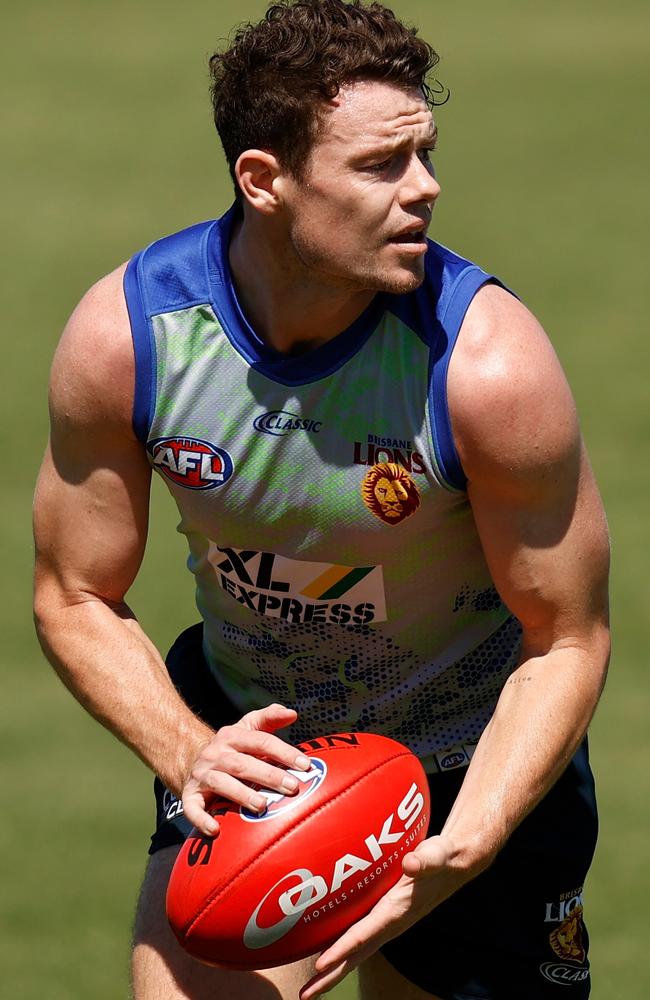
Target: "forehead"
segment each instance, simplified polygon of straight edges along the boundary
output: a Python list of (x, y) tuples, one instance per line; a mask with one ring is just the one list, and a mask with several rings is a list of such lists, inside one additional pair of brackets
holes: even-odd
[(354, 148), (355, 152), (382, 144), (406, 141), (425, 142), (433, 139), (435, 135), (435, 124), (422, 92), (415, 88), (406, 89), (393, 84), (379, 81), (361, 81), (343, 86), (335, 99), (329, 102), (322, 120), (322, 127), (318, 141), (319, 146)]

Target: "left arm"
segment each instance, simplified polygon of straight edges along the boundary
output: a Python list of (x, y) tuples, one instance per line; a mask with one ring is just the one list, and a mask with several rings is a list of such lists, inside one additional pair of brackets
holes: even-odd
[[(578, 427), (574, 404), (560, 365), (542, 329), (522, 305), (502, 290), (490, 285), (479, 294), (466, 333), (449, 386), (456, 441), (468, 479), (468, 493), (485, 556), (498, 592), (524, 627), (521, 662), (504, 687), (443, 832), (464, 855), (461, 865), (471, 874), (488, 865), (516, 827), (559, 777), (583, 738), (604, 684), (609, 654), (607, 587), (609, 544), (604, 512)], [(480, 386), (470, 401), (469, 383)]]
[(478, 293), (467, 314), (449, 372), (448, 393), (455, 440), (468, 480), (468, 493), (484, 553), (497, 590), (524, 627), (521, 661), (502, 690), (493, 715), (480, 740), (455, 803), (440, 835), (428, 839), (404, 859), (402, 879), (363, 920), (357, 923), (317, 960), (318, 974), (300, 995), (307, 1000), (330, 988), (385, 943), (402, 932), (488, 866), (516, 828), (557, 780), (583, 739), (604, 684), (609, 654), (607, 595), (609, 548), (605, 517), (579, 431), (573, 400), (554, 352), (535, 318), (516, 300), (497, 286), (487, 286)]

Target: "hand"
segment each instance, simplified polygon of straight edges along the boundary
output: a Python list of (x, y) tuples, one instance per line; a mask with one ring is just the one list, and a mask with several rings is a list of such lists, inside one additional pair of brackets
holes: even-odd
[(300, 1000), (311, 1000), (330, 990), (388, 941), (402, 933), (451, 895), (472, 877), (466, 869), (459, 866), (456, 860), (457, 853), (448, 837), (436, 836), (424, 841), (403, 859), (403, 874), (398, 883), (383, 896), (366, 917), (356, 923), (328, 949), (320, 955), (315, 964), (316, 975), (300, 990)]
[(251, 783), (289, 795), (297, 791), (300, 782), (282, 768), (308, 770), (311, 765), (310, 759), (272, 733), (297, 721), (297, 712), (278, 704), (272, 704), (266, 708), (248, 713), (237, 724), (223, 727), (202, 747), (182, 791), (182, 799), (185, 816), (203, 833), (210, 836), (219, 830), (219, 822), (206, 811), (206, 801), (217, 795), (259, 812), (266, 808), (267, 799), (250, 786)]

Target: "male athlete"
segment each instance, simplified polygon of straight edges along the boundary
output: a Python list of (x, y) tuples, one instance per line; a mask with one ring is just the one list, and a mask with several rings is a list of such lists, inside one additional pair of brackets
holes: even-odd
[[(38, 629), (47, 654), (77, 698), (155, 771), (159, 819), (136, 918), (133, 975), (135, 998), (314, 998), (357, 968), (363, 1000), (543, 1000), (588, 997), (590, 980), (581, 892), (595, 843), (595, 805), (584, 736), (604, 681), (608, 654), (606, 526), (569, 391), (549, 341), (524, 305), (490, 274), (425, 237), (440, 189), (429, 158), (437, 138), (426, 79), (437, 55), (382, 6), (329, 0), (287, 1), (239, 32), (229, 49), (211, 59), (215, 118), (236, 185), (236, 203), (226, 215), (156, 242), (93, 287), (72, 315), (55, 357), (51, 388), (52, 432), (36, 498)], [(212, 792), (259, 811), (266, 805), (252, 784), (291, 794), (298, 783), (286, 770), (308, 766), (295, 745), (326, 732), (379, 731), (410, 745), (430, 773), (433, 813), (428, 839), (404, 858), (402, 879), (373, 910), (316, 960), (254, 974), (203, 967), (179, 949), (164, 918), (165, 889), (173, 860), (192, 825), (209, 835), (217, 826), (205, 808)], [(178, 504), (203, 622), (181, 635), (165, 664), (123, 600), (143, 557), (151, 469), (162, 475)]]

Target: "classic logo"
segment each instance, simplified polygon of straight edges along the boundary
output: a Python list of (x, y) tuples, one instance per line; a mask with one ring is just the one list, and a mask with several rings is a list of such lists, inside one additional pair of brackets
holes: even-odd
[(583, 982), (589, 977), (590, 973), (589, 968), (581, 967), (574, 965), (547, 962), (540, 965), (540, 971), (547, 980), (557, 985), (564, 985), (569, 986)]
[(301, 417), (288, 411), (280, 410), (266, 412), (254, 419), (254, 427), (259, 432), (275, 436), (283, 436), (295, 430), (302, 430), (313, 433), (319, 433), (322, 426), (322, 421)]
[(167, 822), (178, 816), (182, 815), (184, 811), (183, 808), (182, 801), (178, 798), (170, 791), (167, 788), (164, 793), (162, 806), (164, 814), (163, 822)]
[[(358, 876), (354, 887), (360, 892), (376, 870), (373, 866), (380, 862), (379, 874), (387, 864), (396, 862), (400, 857), (395, 845), (406, 836), (424, 808), (424, 798), (414, 782), (395, 810), (389, 814), (380, 830), (367, 836), (362, 844), (354, 845), (357, 853), (344, 853), (335, 862), (331, 871), (315, 873), (305, 868), (297, 868), (285, 874), (265, 893), (248, 920), (243, 936), (244, 944), (251, 949), (258, 949), (274, 943), (289, 932), (301, 920), (307, 922), (320, 916), (320, 903), (325, 910), (346, 902), (348, 879)], [(427, 819), (423, 815), (420, 824)]]
[(231, 457), (226, 451), (205, 440), (188, 437), (169, 437), (152, 440), (147, 446), (155, 467), (170, 481), (187, 488), (197, 490), (209, 490), (222, 486), (232, 476), (234, 467)]
[(376, 464), (367, 472), (362, 482), (361, 491), (363, 501), (373, 515), (390, 525), (398, 524), (417, 510), (420, 504), (419, 492), (409, 473), (400, 465), (390, 462)]
[(299, 789), (295, 795), (287, 796), (269, 789), (263, 788), (258, 791), (267, 799), (266, 809), (263, 813), (259, 814), (243, 807), (240, 808), (240, 814), (244, 820), (255, 823), (271, 820), (299, 805), (319, 787), (324, 782), (327, 772), (327, 768), (325, 762), (318, 758), (311, 758), (311, 769), (307, 772), (292, 769), (288, 769), (290, 774), (296, 777), (299, 782)]
[(254, 612), (293, 623), (319, 623), (360, 625), (387, 620), (382, 566), (354, 567), (292, 559), (274, 553), (217, 546), (212, 540), (209, 545), (208, 557), (221, 588), (241, 605)]

